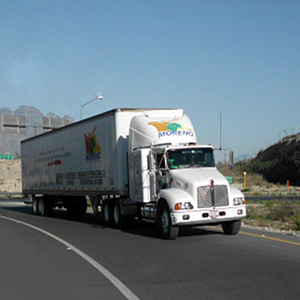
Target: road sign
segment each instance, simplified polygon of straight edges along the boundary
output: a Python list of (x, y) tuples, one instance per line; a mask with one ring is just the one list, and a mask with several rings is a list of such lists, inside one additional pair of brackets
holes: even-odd
[(225, 176), (226, 180), (227, 179), (229, 183), (233, 183), (234, 181), (233, 176)]
[(0, 159), (2, 160), (3, 159), (8, 160), (12, 160), (13, 159), (13, 155), (9, 154), (0, 154)]

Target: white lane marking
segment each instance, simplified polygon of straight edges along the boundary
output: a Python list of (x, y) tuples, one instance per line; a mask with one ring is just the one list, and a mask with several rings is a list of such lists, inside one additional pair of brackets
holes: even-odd
[(71, 244), (60, 238), (42, 229), (27, 223), (15, 219), (0, 215), (0, 218), (7, 220), (26, 226), (42, 233), (54, 239), (67, 247), (68, 250), (72, 250), (84, 259), (89, 263), (107, 278), (128, 300), (141, 300), (132, 292), (117, 278), (105, 268), (92, 258)]

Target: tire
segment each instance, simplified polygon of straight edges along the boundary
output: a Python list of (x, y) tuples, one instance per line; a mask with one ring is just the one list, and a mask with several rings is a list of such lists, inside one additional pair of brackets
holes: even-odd
[(50, 216), (52, 213), (52, 203), (51, 199), (48, 199), (44, 197), (39, 199), (38, 198), (37, 210), (37, 214), (41, 216)]
[(157, 220), (158, 232), (160, 237), (169, 240), (173, 240), (177, 238), (179, 231), (179, 227), (176, 227), (172, 225), (171, 220), (169, 208), (167, 203), (165, 202), (164, 202), (159, 206)]
[(239, 221), (234, 221), (222, 223), (222, 228), (225, 234), (228, 235), (236, 235), (239, 231), (241, 227), (241, 220), (237, 220)]
[(122, 215), (121, 210), (120, 201), (116, 200), (114, 203), (113, 212), (113, 221), (115, 228), (123, 229), (133, 227), (135, 218), (131, 215)]
[(38, 211), (38, 202), (39, 202), (37, 198), (33, 197), (32, 204), (32, 206), (34, 214), (38, 215), (39, 214)]
[(114, 203), (113, 212), (113, 218), (114, 224), (116, 228), (122, 228), (123, 226), (123, 217), (121, 213), (121, 210), (119, 201), (115, 201)]
[(102, 215), (102, 219), (105, 226), (112, 226), (114, 223), (114, 211), (113, 206), (110, 200), (105, 200), (102, 205), (101, 209)]

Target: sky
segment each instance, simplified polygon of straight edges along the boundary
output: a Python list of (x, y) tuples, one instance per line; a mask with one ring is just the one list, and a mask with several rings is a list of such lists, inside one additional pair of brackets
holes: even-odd
[(116, 108), (182, 108), (193, 122), (199, 144), (210, 144), (233, 150), (236, 158), (242, 155), (254, 156), (262, 149), (271, 145), (286, 135), (300, 132), (300, 1), (227, 0), (125, 1), (6, 1), (0, 0), (0, 107), (9, 107), (14, 111), (21, 105), (35, 106), (45, 114), (52, 112), (62, 117), (67, 113), (79, 121), (82, 105), (102, 94), (104, 100), (96, 100), (83, 107), (82, 114), (85, 118)]

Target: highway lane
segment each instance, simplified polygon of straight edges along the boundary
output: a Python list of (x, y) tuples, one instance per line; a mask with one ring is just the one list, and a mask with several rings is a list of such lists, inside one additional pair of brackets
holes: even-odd
[[(119, 279), (130, 292), (139, 300), (163, 299), (299, 299), (300, 291), (299, 279), (300, 255), (300, 238), (245, 229), (236, 236), (226, 236), (217, 228), (187, 228), (181, 231), (177, 240), (172, 241), (159, 240), (156, 235), (154, 224), (148, 223), (140, 223), (131, 230), (123, 231), (104, 227), (90, 214), (81, 219), (71, 218), (64, 212), (56, 212), (52, 218), (45, 218), (32, 215), (30, 207), (18, 204), (11, 206), (0, 201), (0, 215), (25, 222), (51, 233), (79, 249)], [(1, 244), (6, 246), (0, 248), (1, 266), (1, 278), (6, 278), (7, 287), (18, 285), (24, 296), (26, 291), (29, 299), (35, 291), (36, 299), (55, 299), (126, 299), (125, 295), (103, 274), (72, 250), (46, 235), (29, 227), (4, 219), (0, 218), (0, 230)], [(13, 272), (9, 269), (13, 265)], [(13, 290), (8, 288), (8, 292)]]

